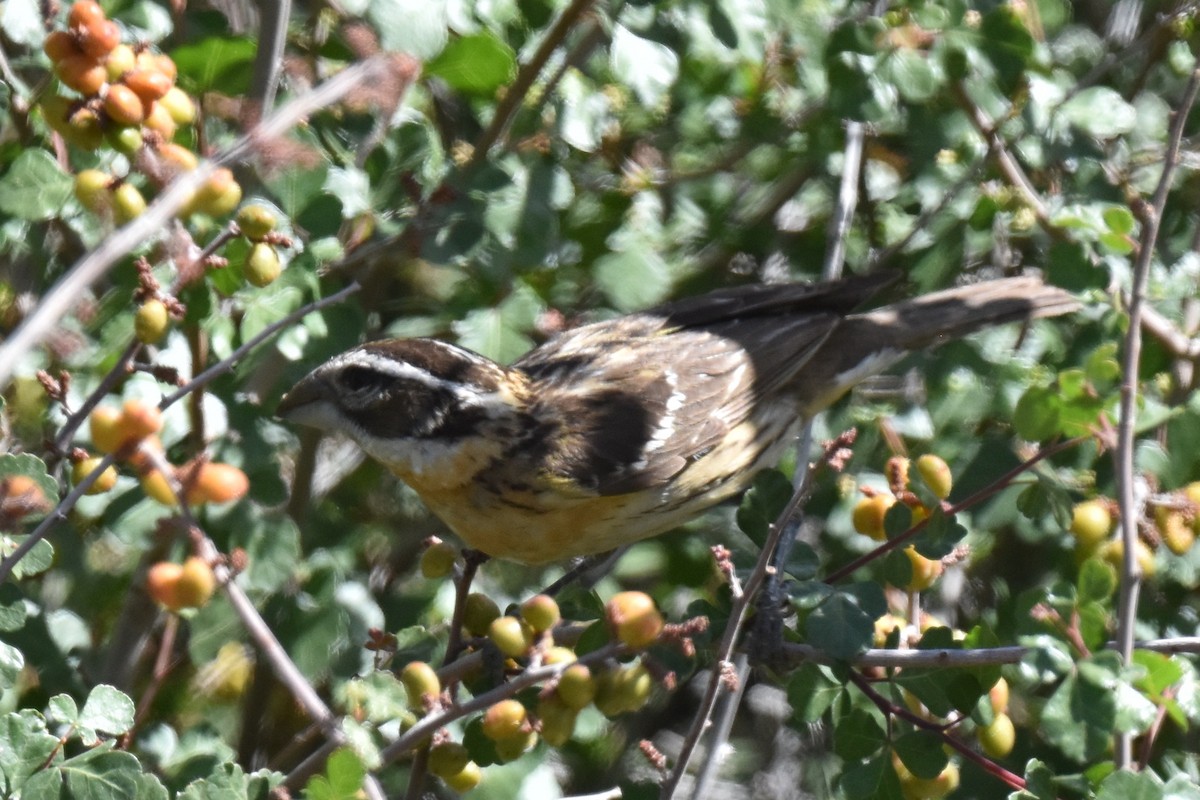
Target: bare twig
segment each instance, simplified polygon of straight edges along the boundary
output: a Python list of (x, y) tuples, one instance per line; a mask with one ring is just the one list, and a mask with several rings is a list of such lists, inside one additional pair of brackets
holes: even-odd
[(286, 43), (287, 27), (292, 4), (290, 0), (262, 0), (258, 5), (260, 20), (260, 27), (257, 39), (258, 45), (247, 99), (258, 109), (258, 115), (269, 113), (274, 104), (276, 91)]
[[(1200, 90), (1200, 69), (1195, 69), (1173, 118), (1168, 137), (1162, 174), (1149, 204), (1137, 203), (1134, 208), (1143, 225), (1133, 272), (1128, 312), (1129, 324), (1123, 349), (1121, 368), (1122, 374), (1117, 442), (1114, 455), (1123, 547), (1120, 596), (1117, 621), (1118, 649), (1126, 663), (1131, 658), (1134, 647), (1134, 636), (1141, 572), (1137, 561), (1138, 523), (1142, 516), (1135, 494), (1135, 434), (1142, 327), (1146, 286), (1163, 214), (1176, 166), (1186, 120)], [(1133, 759), (1131, 734), (1117, 734), (1114, 761), (1118, 769), (1129, 768)]]

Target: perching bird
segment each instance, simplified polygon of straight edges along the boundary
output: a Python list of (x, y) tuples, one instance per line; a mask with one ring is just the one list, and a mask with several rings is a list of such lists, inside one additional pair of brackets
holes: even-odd
[(302, 379), (280, 402), (279, 415), (294, 422), (347, 436), (404, 480), (465, 543), (489, 555), (529, 563), (543, 563), (603, 552), (668, 530), (746, 489), (757, 471), (775, 464), (802, 422), (829, 406), (856, 383), (887, 368), (906, 354), (993, 325), (1067, 313), (1078, 306), (1069, 294), (1033, 278), (1010, 278), (962, 286), (861, 313), (853, 311), (895, 276), (878, 275), (818, 284), (756, 285), (722, 290), (563, 332), (506, 367), (456, 345), (432, 339), (397, 339), (368, 343), (336, 356)]

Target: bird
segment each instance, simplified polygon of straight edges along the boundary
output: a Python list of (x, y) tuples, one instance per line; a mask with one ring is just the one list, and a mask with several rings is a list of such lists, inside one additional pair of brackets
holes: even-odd
[(867, 310), (857, 310), (898, 276), (880, 273), (816, 283), (758, 284), (726, 288), (566, 330), (506, 366), (450, 342), (427, 337), (370, 341), (329, 359), (295, 384), (280, 401), (276, 414), (292, 423), (346, 436), (416, 491), (428, 508), (468, 546), (494, 558), (543, 565), (601, 553), (668, 531), (747, 489), (758, 471), (775, 465), (802, 425), (862, 380), (883, 371), (909, 353), (961, 337), (985, 327), (1069, 313), (1079, 306), (1073, 295), (1032, 276), (1001, 278), (958, 286)]

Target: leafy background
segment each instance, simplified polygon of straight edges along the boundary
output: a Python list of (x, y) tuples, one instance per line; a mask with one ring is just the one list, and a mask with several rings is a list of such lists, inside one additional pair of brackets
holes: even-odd
[[(1139, 600), (1119, 610), (1129, 573), (1078, 559), (1068, 528), (1073, 502), (1137, 486), (1139, 506), (1122, 508), (1130, 529), (1155, 544), (1155, 511), (1200, 476), (1195, 394), (1197, 237), (1194, 113), (1169, 127), (1196, 84), (1194, 3), (856, 3), (735, 0), (593, 3), (364, 0), (298, 8), (106, 2), (128, 40), (149, 41), (172, 57), (203, 115), (177, 142), (216, 157), (257, 119), (357, 63), (376, 70), (235, 155), (245, 196), (275, 209), (291, 241), (282, 278), (260, 290), (242, 282), (243, 239), (220, 249), (230, 263), (179, 292), (187, 312), (160, 345), (139, 349), (132, 373), (119, 369), (133, 330), (134, 255), (147, 255), (166, 286), (179, 266), (157, 243), (177, 225), (149, 227), (96, 274), (33, 346), (14, 347), (17, 330), (114, 232), (72, 196), (73, 174), (86, 167), (127, 168), (124, 155), (69, 147), (48, 128), (37, 103), (53, 84), (41, 43), (60, 18), (32, 0), (7, 0), (0, 9), (4, 53), (0, 150), (0, 367), (5, 373), (2, 475), (31, 475), (53, 501), (70, 491), (62, 439), (90, 397), (160, 399), (174, 391), (161, 368), (188, 379), (213, 363), (231, 366), (166, 408), (162, 440), (175, 464), (203, 451), (248, 473), (251, 493), (238, 503), (196, 510), (195, 521), (221, 552), (245, 551), (239, 585), (298, 672), (339, 722), (322, 730), (225, 593), (182, 620), (153, 606), (142, 587), (148, 565), (189, 551), (170, 510), (145, 496), (130, 473), (109, 493), (72, 502), (0, 586), (0, 791), (28, 797), (260, 797), (281, 780), (303, 797), (354, 797), (368, 768), (388, 797), (411, 785), (412, 753), (388, 753), (407, 706), (392, 669), (444, 650), (455, 588), (415, 570), (424, 539), (443, 530), (395, 478), (336, 443), (303, 439), (271, 415), (279, 396), (311, 367), (367, 337), (434, 334), (507, 362), (564, 327), (738, 282), (816, 279), (834, 242), (843, 246), (845, 273), (895, 268), (907, 278), (895, 297), (1032, 268), (1086, 301), (1070, 319), (988, 332), (915, 356), (817, 421), (817, 441), (854, 426), (860, 434), (844, 472), (818, 474), (787, 583), (792, 610), (781, 639), (841, 659), (827, 664), (795, 656), (748, 671), (711, 797), (900, 797), (892, 751), (915, 773), (936, 775), (946, 763), (942, 735), (904, 717), (903, 687), (939, 716), (974, 716), (948, 732), (978, 756), (968, 731), (991, 720), (981, 696), (1001, 671), (1012, 687), (1017, 748), (999, 763), (1028, 782), (1021, 797), (1198, 798), (1196, 657), (1198, 554), (1157, 548)], [(635, 546), (593, 587), (561, 598), (568, 619), (590, 621), (619, 587), (649, 591), (671, 621), (708, 616), (695, 656), (654, 651), (679, 677), (639, 712), (610, 719), (588, 712), (565, 747), (539, 746), (511, 765), (486, 766), (478, 797), (547, 797), (622, 789), (626, 797), (657, 796), (660, 775), (637, 746), (648, 739), (674, 764), (734, 602), (708, 548), (724, 543), (744, 580), (787, 491), (768, 477), (738, 515), (721, 508), (677, 533)], [(881, 556), (831, 588), (822, 582), (872, 547), (849, 523), (860, 485), (882, 487), (885, 459), (899, 449), (940, 454), (956, 477), (952, 502), (971, 497), (1023, 464), (1028, 467), (919, 546), (932, 555), (967, 546), (920, 604), (888, 586), (906, 582), (904, 562)], [(967, 640), (935, 626), (922, 648), (1029, 648), (1005, 666), (883, 672), (853, 660), (874, 643), (874, 618), (924, 608)], [(489, 562), (475, 584), (503, 608), (563, 573)], [(961, 752), (961, 797), (1005, 797), (1015, 789)], [(1145, 641), (1184, 636), (1177, 653), (1140, 651), (1128, 662), (1102, 646), (1122, 629)], [(832, 236), (844, 174), (860, 195), (843, 235)], [(5, 519), (5, 554), (44, 519), (35, 514)], [(298, 765), (328, 742), (351, 743), (309, 778)], [(71, 375), (66, 405), (49, 399), (35, 372)], [(1135, 738), (1131, 771), (1114, 773), (1114, 731)], [(364, 647), (374, 628), (398, 636), (389, 664)], [(1131, 432), (1131, 470), (1113, 461), (1114, 425)], [(189, 220), (183, 230), (203, 246), (223, 220)], [(470, 715), (450, 726), (485, 761)], [(1033, 464), (1037, 441), (1084, 439)], [(1118, 408), (1122, 380), (1136, 388), (1136, 419)], [(1172, 147), (1180, 148), (1168, 192), (1154, 196)], [(356, 284), (361, 290), (314, 310), (308, 304)], [(1130, 298), (1145, 294), (1144, 319), (1130, 327)], [(1133, 332), (1146, 331), (1140, 362), (1128, 362)], [(268, 330), (268, 341), (243, 354), (236, 349)], [(89, 446), (86, 424), (68, 442)]]

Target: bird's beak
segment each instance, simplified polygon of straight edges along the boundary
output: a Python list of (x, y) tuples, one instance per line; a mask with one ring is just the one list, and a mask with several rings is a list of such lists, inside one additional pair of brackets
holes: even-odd
[(294, 386), (291, 391), (287, 392), (281, 400), (277, 408), (276, 415), (284, 419), (306, 425), (306, 417), (327, 399), (326, 382), (313, 373), (307, 376)]

